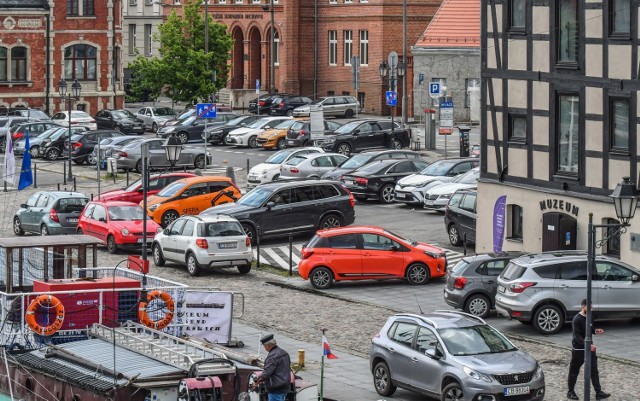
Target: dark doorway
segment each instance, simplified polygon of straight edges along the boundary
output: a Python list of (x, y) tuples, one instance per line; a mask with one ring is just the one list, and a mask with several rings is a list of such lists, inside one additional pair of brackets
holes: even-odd
[(232, 80), (231, 85), (231, 89), (243, 89), (244, 87), (244, 35), (241, 28), (236, 27), (233, 31), (232, 35), (234, 43), (232, 53), (232, 76), (229, 78)]
[(543, 214), (543, 233), (542, 252), (561, 250), (576, 250), (577, 219), (563, 213), (552, 212)]

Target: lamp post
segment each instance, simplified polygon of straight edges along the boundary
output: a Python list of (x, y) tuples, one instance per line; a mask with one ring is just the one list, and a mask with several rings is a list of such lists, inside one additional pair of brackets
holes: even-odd
[[(610, 196), (613, 200), (616, 214), (621, 224), (593, 224), (593, 214), (589, 213), (588, 236), (587, 288), (586, 323), (585, 337), (584, 378), (584, 400), (590, 400), (591, 370), (591, 357), (592, 335), (591, 331), (592, 317), (591, 303), (592, 295), (592, 274), (595, 269), (595, 256), (596, 249), (607, 243), (609, 239), (621, 235), (626, 232), (629, 222), (634, 216), (638, 201), (638, 191), (635, 184), (630, 181), (630, 177), (623, 177), (623, 181), (619, 183), (613, 192)], [(596, 241), (596, 229), (601, 228), (607, 229), (601, 240)]]
[(165, 150), (165, 154), (166, 158), (171, 164), (172, 170), (179, 159), (183, 146), (180, 142), (173, 133), (170, 137), (169, 136), (163, 145), (162, 145)]
[[(379, 66), (379, 72), (382, 79), (388, 78), (389, 84), (389, 92), (395, 92), (397, 97), (397, 87), (396, 82), (398, 76), (402, 78), (405, 74), (406, 70), (406, 65), (402, 62), (398, 63), (398, 56), (396, 52), (390, 52), (388, 58), (388, 64), (384, 60)], [(395, 124), (394, 120), (395, 108), (395, 104), (393, 105), (389, 105), (391, 114), (391, 138), (386, 145), (392, 149), (393, 144)]]
[(71, 142), (71, 129), (72, 95), (75, 100), (79, 100), (82, 87), (76, 78), (71, 86), (71, 92), (67, 93), (67, 83), (65, 79), (61, 79), (58, 83), (58, 88), (59, 94), (62, 99), (67, 98), (68, 126), (68, 177), (67, 179), (71, 182), (73, 179), (72, 168), (71, 149), (72, 151)]
[(263, 5), (263, 11), (269, 11), (270, 13), (271, 24), (270, 31), (270, 47), (271, 51), (270, 74), (270, 86), (269, 93), (271, 94), (275, 93), (275, 57), (276, 53), (274, 44), (275, 44), (274, 34), (275, 34), (274, 9), (274, 0), (268, 0), (270, 5)]

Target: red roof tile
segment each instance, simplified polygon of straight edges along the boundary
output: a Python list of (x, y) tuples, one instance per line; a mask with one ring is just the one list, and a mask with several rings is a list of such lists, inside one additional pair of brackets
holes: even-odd
[(444, 0), (440, 7), (420, 39), (416, 42), (416, 47), (459, 48), (480, 47), (480, 0)]

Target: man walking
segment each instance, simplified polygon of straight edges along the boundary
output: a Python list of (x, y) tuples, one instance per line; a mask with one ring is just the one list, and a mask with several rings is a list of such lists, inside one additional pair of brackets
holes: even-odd
[[(567, 398), (571, 400), (580, 400), (574, 390), (578, 375), (581, 367), (584, 363), (585, 351), (585, 345), (584, 343), (587, 329), (591, 330), (591, 333), (599, 335), (605, 332), (601, 329), (593, 329), (593, 327), (586, 328), (586, 318), (587, 300), (583, 299), (581, 303), (581, 311), (573, 318), (572, 323), (573, 338), (572, 339), (572, 355), (569, 369), (568, 380), (568, 389)], [(595, 393), (596, 400), (601, 400), (610, 397), (610, 394), (602, 391), (599, 378), (597, 363), (596, 346), (591, 344), (591, 380)]]
[(264, 366), (261, 376), (261, 380), (265, 387), (268, 395), (268, 401), (284, 401), (291, 387), (291, 367), (290, 358), (288, 353), (282, 349), (278, 347), (273, 334), (268, 334), (261, 338), (261, 342), (268, 354), (265, 359)]

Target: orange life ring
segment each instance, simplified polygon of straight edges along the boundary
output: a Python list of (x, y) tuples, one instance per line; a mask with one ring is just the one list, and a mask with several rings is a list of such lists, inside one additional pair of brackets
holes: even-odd
[[(154, 290), (149, 293), (145, 302), (140, 302), (138, 313), (138, 316), (141, 323), (150, 328), (161, 330), (168, 326), (172, 320), (175, 308), (174, 301), (168, 293), (163, 291)], [(151, 320), (147, 313), (147, 305), (158, 297), (163, 301), (164, 301), (168, 310), (164, 317), (157, 321)]]
[[(49, 295), (40, 295), (34, 300), (29, 305), (25, 316), (25, 320), (31, 330), (40, 335), (45, 336), (50, 336), (56, 333), (62, 326), (65, 314), (65, 310), (63, 305), (55, 296)], [(40, 308), (55, 308), (56, 317), (51, 325), (44, 327), (38, 324), (36, 320), (36, 311)]]

